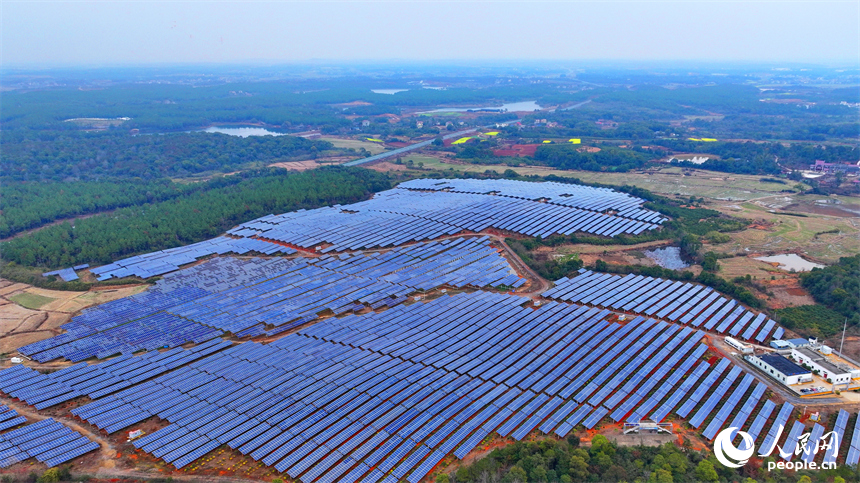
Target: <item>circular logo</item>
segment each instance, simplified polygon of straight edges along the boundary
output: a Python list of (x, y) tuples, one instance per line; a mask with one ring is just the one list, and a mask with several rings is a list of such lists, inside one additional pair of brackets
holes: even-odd
[[(735, 427), (731, 427), (723, 430), (717, 435), (714, 441), (714, 451), (716, 459), (725, 466), (731, 468), (739, 468), (748, 462), (749, 458), (754, 455), (753, 439), (747, 432), (741, 431)], [(742, 436), (744, 450), (737, 448), (732, 444), (731, 440), (735, 432)], [(737, 461), (735, 464), (732, 460)]]

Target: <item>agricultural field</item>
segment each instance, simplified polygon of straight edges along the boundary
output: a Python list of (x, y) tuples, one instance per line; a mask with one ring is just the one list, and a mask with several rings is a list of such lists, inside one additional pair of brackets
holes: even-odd
[(384, 146), (380, 143), (372, 142), (364, 140), (341, 137), (332, 137), (324, 136), (319, 138), (319, 140), (330, 142), (336, 148), (350, 149), (350, 148), (358, 150), (362, 148), (366, 149), (371, 155), (379, 154), (386, 150)]
[(0, 279), (0, 353), (10, 353), (19, 347), (51, 337), (57, 333), (59, 326), (69, 321), (72, 315), (76, 314), (85, 308), (133, 295), (144, 290), (147, 286), (143, 285), (127, 287), (114, 287), (86, 292), (47, 290), (20, 283), (13, 283)]

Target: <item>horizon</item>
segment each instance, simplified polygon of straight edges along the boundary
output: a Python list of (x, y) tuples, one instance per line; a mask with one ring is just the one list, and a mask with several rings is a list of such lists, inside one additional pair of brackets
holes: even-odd
[(405, 2), (401, 1), (368, 3), (349, 1), (337, 3), (278, 2), (269, 3), (195, 2), (5, 2), (2, 11), (2, 57), (5, 68), (125, 67), (246, 64), (263, 65), (394, 63), (543, 62), (809, 64), (860, 65), (860, 10), (854, 2), (643, 2), (447, 3)]

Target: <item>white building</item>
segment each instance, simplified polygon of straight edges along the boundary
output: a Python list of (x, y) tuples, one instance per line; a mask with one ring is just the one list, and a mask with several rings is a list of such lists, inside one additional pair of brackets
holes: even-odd
[(860, 379), (860, 369), (854, 368), (845, 364), (837, 363), (818, 351), (816, 347), (800, 347), (791, 349), (791, 356), (800, 364), (804, 364), (812, 368), (813, 372), (817, 372), (821, 377), (835, 384), (844, 384), (852, 382), (856, 379)]
[(751, 364), (783, 384), (788, 386), (812, 381), (812, 375), (810, 370), (804, 368), (784, 357), (778, 354), (764, 354), (760, 355), (747, 355), (743, 357)]

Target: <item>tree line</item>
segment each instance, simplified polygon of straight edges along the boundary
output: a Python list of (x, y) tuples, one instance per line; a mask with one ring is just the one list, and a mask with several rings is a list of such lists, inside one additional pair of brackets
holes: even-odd
[[(843, 483), (860, 481), (857, 471), (845, 466), (832, 470), (785, 471), (781, 470), (768, 471), (764, 463), (752, 462), (737, 469), (725, 467), (707, 452), (694, 450), (686, 437), (684, 446), (669, 442), (659, 446), (620, 446), (598, 433), (592, 438), (590, 447), (581, 447), (579, 437), (572, 435), (563, 440), (547, 439), (530, 442), (519, 441), (494, 450), (488, 455), (470, 464), (463, 464), (452, 472), (441, 471), (436, 477), (436, 483), (469, 483), (474, 482), (531, 483), (616, 482), (666, 483), (685, 482), (707, 483), (720, 481), (751, 483), (764, 480), (785, 483), (809, 483), (814, 482)], [(764, 460), (774, 460), (772, 455)]]
[(118, 209), (111, 213), (77, 220), (74, 226), (66, 221), (0, 244), (3, 260), (25, 265), (53, 268), (70, 266), (82, 263), (103, 264), (131, 255), (176, 247), (214, 237), (235, 225), (270, 213), (278, 213), (360, 201), (379, 191), (390, 188), (390, 181), (385, 174), (359, 168), (328, 167), (296, 174), (277, 169), (251, 171), (210, 181), (214, 187), (185, 194), (174, 199)]
[(823, 268), (814, 268), (809, 272), (801, 273), (800, 278), (802, 286), (807, 289), (812, 296), (817, 302), (847, 318), (850, 325), (860, 325), (860, 284), (860, 255), (855, 255), (851, 257), (841, 257), (836, 264)]
[(25, 230), (36, 228), (56, 220), (109, 210), (121, 207), (167, 200), (194, 191), (217, 186), (213, 183), (194, 183), (184, 184), (173, 182), (168, 179), (116, 179), (108, 181), (32, 182), (13, 182), (0, 184), (0, 197), (3, 201), (3, 208), (0, 214), (0, 238), (8, 237)]

